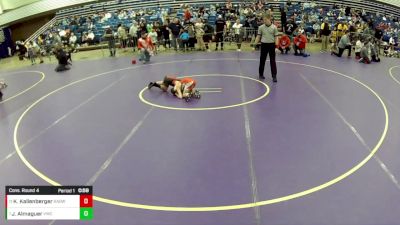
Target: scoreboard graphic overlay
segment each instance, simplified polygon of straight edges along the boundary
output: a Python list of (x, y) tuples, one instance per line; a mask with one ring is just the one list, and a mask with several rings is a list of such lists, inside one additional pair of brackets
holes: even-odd
[(93, 219), (93, 190), (92, 186), (6, 186), (5, 207), (5, 216), (6, 220), (89, 220)]

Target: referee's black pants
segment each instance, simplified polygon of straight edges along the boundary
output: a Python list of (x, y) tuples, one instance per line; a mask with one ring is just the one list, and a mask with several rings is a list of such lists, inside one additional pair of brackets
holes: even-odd
[(262, 77), (264, 73), (265, 63), (266, 60), (269, 53), (270, 59), (270, 63), (272, 78), (276, 78), (277, 74), (276, 60), (275, 47), (275, 43), (261, 43), (261, 52), (260, 57), (259, 72), (259, 76)]

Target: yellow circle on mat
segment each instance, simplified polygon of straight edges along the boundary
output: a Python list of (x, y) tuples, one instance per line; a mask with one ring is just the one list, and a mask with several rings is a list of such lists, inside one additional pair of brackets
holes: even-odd
[(37, 71), (17, 71), (19, 72), (14, 72), (6, 74), (7, 75), (22, 73), (36, 73), (41, 74), (41, 76), (40, 80), (35, 83), (26, 89), (12, 96), (7, 98), (0, 102), (0, 104), (2, 104), (15, 98), (23, 94), (32, 89), (40, 83), (45, 79), (45, 74), (43, 72)]
[(394, 66), (389, 69), (389, 73), (391, 77), (396, 83), (400, 85), (400, 81), (393, 75), (392, 70), (395, 68), (399, 68), (400, 66)]
[[(98, 196), (93, 196), (94, 200), (101, 202), (118, 206), (143, 209), (165, 211), (177, 211), (181, 212), (188, 211), (194, 212), (217, 211), (242, 209), (262, 206), (286, 201), (305, 196), (321, 190), (339, 182), (354, 173), (367, 163), (376, 153), (382, 144), (387, 134), (389, 123), (389, 117), (387, 108), (381, 97), (372, 89), (367, 85), (356, 79), (347, 75), (331, 70), (316, 66), (298, 63), (282, 61), (276, 61), (279, 63), (303, 66), (318, 69), (336, 74), (352, 80), (368, 90), (377, 98), (384, 112), (385, 118), (384, 128), (381, 136), (376, 144), (368, 155), (356, 165), (346, 172), (335, 178), (315, 187), (285, 196), (272, 199), (249, 203), (231, 205), (211, 206), (202, 206), (194, 207), (151, 205), (140, 204), (121, 201), (106, 198)], [(39, 99), (27, 108), (20, 116), (15, 126), (13, 136), (14, 144), (17, 154), (25, 165), (35, 174), (48, 183), (55, 186), (61, 186), (61, 184), (53, 180), (38, 170), (26, 159), (22, 153), (18, 143), (18, 129), (25, 115), (37, 104), (49, 96), (65, 88), (80, 82), (115, 72), (142, 67), (143, 66), (138, 66), (114, 70), (90, 76), (61, 87), (51, 92)], [(164, 62), (151, 64), (151, 66), (175, 63), (179, 62), (208, 61), (258, 61), (258, 59), (219, 58), (217, 59), (205, 59), (185, 60)]]
[(256, 102), (268, 96), (270, 89), (268, 85), (254, 78), (237, 75), (217, 74), (204, 74), (200, 75), (191, 75), (186, 77), (233, 77), (237, 78), (246, 79), (257, 82), (263, 85), (266, 89), (264, 93), (260, 96), (254, 99), (244, 102), (236, 104), (228, 105), (224, 106), (208, 107), (188, 108), (180, 107), (173, 107), (156, 104), (151, 102), (147, 100), (143, 97), (143, 93), (149, 88), (146, 87), (140, 91), (139, 95), (139, 99), (144, 103), (149, 105), (152, 106), (164, 109), (174, 110), (191, 111), (197, 111), (214, 110), (225, 109), (242, 106)]

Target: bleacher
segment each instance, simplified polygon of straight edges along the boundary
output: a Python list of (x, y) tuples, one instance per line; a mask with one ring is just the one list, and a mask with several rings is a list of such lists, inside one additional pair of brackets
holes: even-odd
[[(142, 17), (148, 22), (161, 21), (163, 10), (166, 10), (169, 15), (182, 18), (185, 12), (180, 8), (184, 4), (188, 4), (193, 7), (202, 7), (209, 8), (211, 4), (215, 4), (224, 5), (226, 1), (222, 0), (213, 1), (209, 0), (177, 0), (173, 1), (165, 0), (120, 0), (118, 1), (109, 1), (92, 4), (84, 5), (77, 7), (60, 10), (55, 16), (58, 21), (76, 16), (83, 17), (91, 16), (97, 13), (105, 11), (112, 13), (112, 17), (105, 21), (100, 21), (99, 17), (91, 18), (94, 26), (92, 30), (97, 40), (100, 40), (104, 32), (105, 28), (109, 26), (116, 30), (118, 24), (122, 24), (128, 28), (132, 25), (133, 19), (139, 20), (139, 18), (131, 18), (119, 19), (115, 12), (122, 9), (138, 11), (141, 9), (145, 9), (151, 13)], [(325, 9), (332, 8), (333, 4), (344, 5), (359, 9), (363, 9), (369, 14), (373, 14), (380, 13), (381, 15), (390, 14), (394, 16), (400, 16), (400, 11), (393, 6), (389, 6), (385, 4), (372, 1), (360, 0), (356, 1), (346, 0), (341, 1), (335, 0), (322, 0), (316, 2), (320, 8), (322, 5)], [(88, 31), (88, 24), (84, 23), (81, 25), (69, 25), (65, 24), (58, 27), (62, 29), (69, 29), (77, 35), (78, 40), (81, 40), (82, 33)], [(291, 17), (295, 13), (303, 12), (312, 13), (314, 9), (310, 8), (302, 9), (298, 2), (307, 2), (304, 0), (292, 0), (292, 4), (287, 13), (287, 17)], [(287, 0), (278, 0), (268, 4), (272, 4), (278, 7), (283, 7)], [(217, 18), (215, 15), (209, 15), (208, 20), (209, 24), (214, 24)], [(307, 31), (312, 29), (312, 23), (306, 23), (305, 27)], [(330, 15), (329, 19), (331, 24), (336, 23), (336, 18)], [(243, 4), (243, 1), (232, 1), (233, 5)], [(317, 18), (320, 22), (326, 14)], [(301, 21), (300, 16), (295, 20)], [(376, 23), (382, 22), (379, 20), (375, 20)]]

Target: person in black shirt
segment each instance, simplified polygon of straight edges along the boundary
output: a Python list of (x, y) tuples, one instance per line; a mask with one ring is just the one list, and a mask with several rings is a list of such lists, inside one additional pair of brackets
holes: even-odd
[(169, 24), (168, 28), (170, 31), (172, 35), (172, 45), (176, 52), (178, 49), (178, 43), (179, 37), (183, 29), (183, 28), (178, 19), (179, 18), (174, 18), (173, 22)]
[(283, 29), (283, 31), (285, 31), (287, 22), (287, 16), (284, 8), (282, 8), (281, 11), (281, 25)]
[(295, 22), (291, 19), (289, 19), (289, 20), (285, 26), (285, 35), (286, 33), (289, 37), (292, 44), (293, 42), (293, 34), (294, 32), (297, 28), (298, 27)]
[(331, 33), (329, 21), (330, 20), (326, 17), (321, 25), (321, 32), (320, 30), (321, 37), (322, 41), (321, 39), (322, 44), (321, 48), (321, 52), (326, 52), (328, 49), (329, 41), (329, 37)]
[(55, 70), (57, 72), (65, 71), (71, 69), (68, 66), (68, 57), (67, 53), (63, 50), (61, 46), (58, 46), (55, 50), (55, 57), (56, 57), (58, 61), (58, 65)]
[(221, 50), (223, 50), (224, 43), (223, 42), (224, 35), (226, 31), (226, 23), (224, 19), (223, 19), (221, 15), (219, 15), (217, 20), (215, 24), (216, 24), (215, 38), (216, 42), (216, 46), (215, 50), (217, 51), (218, 49), (218, 45), (220, 41), (221, 43)]
[(165, 49), (167, 49), (167, 44), (169, 49), (170, 47), (171, 49), (170, 35), (169, 28), (168, 30), (168, 26), (169, 25), (165, 24), (161, 27), (161, 31), (163, 40), (162, 42)]
[(214, 31), (213, 27), (209, 24), (207, 20), (204, 20), (204, 31), (203, 40), (205, 44), (207, 52), (208, 51), (210, 51), (209, 46), (210, 45), (211, 45), (212, 38)]
[(379, 40), (382, 38), (383, 34), (382, 30), (377, 27), (376, 29), (375, 27), (375, 37), (378, 41)]
[(139, 24), (139, 28), (137, 32), (138, 36), (139, 38), (141, 34), (141, 33), (146, 32), (147, 34), (147, 25), (144, 19), (142, 20), (141, 20)]
[(347, 17), (351, 16), (351, 9), (348, 5), (345, 9), (345, 14)]
[(375, 29), (375, 43), (377, 46), (378, 51), (377, 52), (377, 56), (381, 55), (380, 54), (381, 42), (383, 35), (383, 31), (377, 27)]
[(297, 28), (296, 22), (295, 24), (291, 18), (287, 23), (286, 25), (285, 23), (285, 33), (290, 37), (291, 37), (292, 40), (293, 38), (293, 33)]
[(103, 38), (108, 42), (108, 46), (110, 53), (110, 57), (115, 56), (116, 50), (115, 43), (115, 39), (113, 29), (112, 31), (111, 27), (108, 27), (105, 31)]

